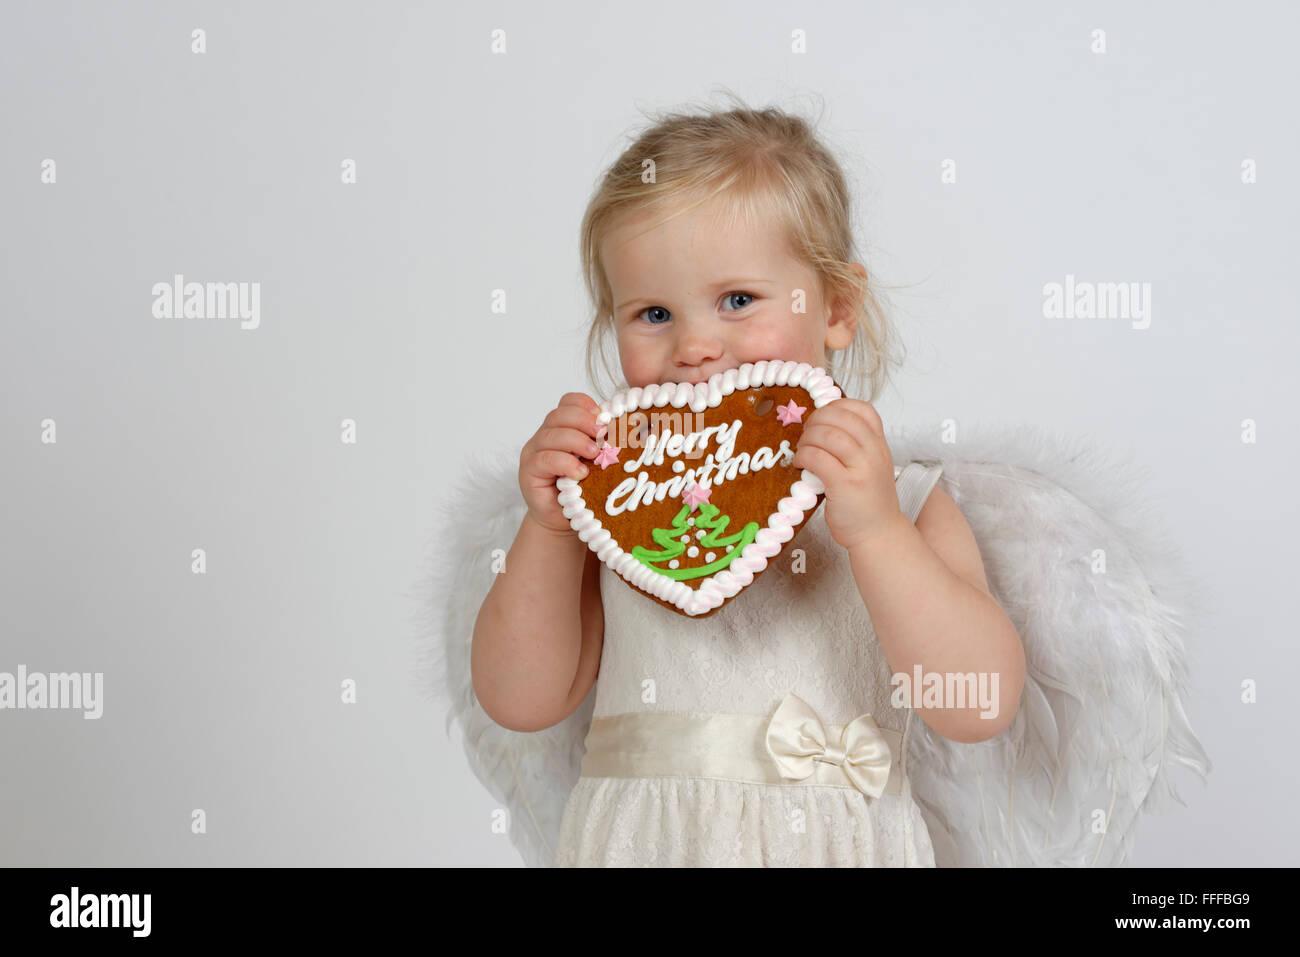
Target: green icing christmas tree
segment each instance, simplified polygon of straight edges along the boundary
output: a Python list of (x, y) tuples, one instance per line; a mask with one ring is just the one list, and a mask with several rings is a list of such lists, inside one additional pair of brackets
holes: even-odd
[[(630, 551), (633, 557), (658, 573), (678, 581), (711, 575), (727, 567), (755, 537), (760, 526), (757, 522), (750, 522), (737, 534), (723, 537), (731, 517), (720, 514), (718, 507), (709, 503), (702, 503), (693, 526), (686, 524), (692, 510), (690, 505), (684, 505), (675, 517), (671, 529), (655, 528), (651, 535), (661, 548), (657, 550), (636, 546)], [(693, 567), (668, 568), (659, 566), (685, 555), (688, 545), (680, 540), (682, 536), (689, 536), (691, 543), (702, 549), (721, 549), (725, 552), (713, 562)], [(706, 530), (707, 534), (695, 541), (695, 530)], [(734, 546), (730, 551), (725, 551), (727, 545)]]

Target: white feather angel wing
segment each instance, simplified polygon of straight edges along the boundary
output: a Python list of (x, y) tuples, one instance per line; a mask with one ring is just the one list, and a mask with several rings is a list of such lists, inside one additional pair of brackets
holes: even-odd
[(938, 866), (1113, 866), (1127, 864), (1138, 814), (1170, 795), (1181, 802), (1169, 776), (1174, 765), (1183, 764), (1205, 777), (1211, 765), (1191, 727), (1185, 708), (1187, 665), (1183, 637), (1190, 616), (1203, 621), (1197, 586), (1180, 572), (1175, 549), (1156, 526), (1156, 516), (1141, 502), (1140, 477), (1130, 466), (1104, 461), (1096, 442), (1086, 439), (1069, 448), (1037, 430), (973, 430), (958, 445), (916, 435), (889, 438), (895, 461), (924, 460), (943, 465), (941, 484), (963, 512), (979, 545), (991, 591), (1018, 629), (1025, 647), (1028, 673), (1019, 711), (1011, 727), (991, 740), (972, 744), (953, 742), (932, 732), (920, 719), (913, 723), (908, 760), (914, 793), (930, 831)]
[(528, 866), (550, 867), (567, 799), (580, 774), (580, 764), (595, 702), (594, 688), (577, 710), (561, 723), (539, 732), (515, 732), (497, 725), (482, 709), (473, 692), (470, 668), (472, 635), (479, 608), (520, 527), (526, 508), (518, 486), (518, 454), (479, 453), (466, 471), (468, 475), (442, 505), (428, 571), (417, 595), (422, 607), (423, 688), (449, 705), (446, 720), (448, 734), (454, 721), (460, 724), (470, 769), (508, 811), (508, 836)]

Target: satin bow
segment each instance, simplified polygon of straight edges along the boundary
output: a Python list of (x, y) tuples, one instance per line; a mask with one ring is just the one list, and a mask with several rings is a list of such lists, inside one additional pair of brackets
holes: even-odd
[(838, 742), (828, 744), (826, 729), (817, 715), (807, 703), (792, 692), (787, 694), (774, 714), (766, 731), (765, 744), (783, 778), (804, 779), (813, 774), (815, 760), (839, 765), (855, 787), (871, 797), (878, 797), (884, 790), (889, 777), (891, 754), (888, 743), (870, 714), (863, 714), (845, 726)]

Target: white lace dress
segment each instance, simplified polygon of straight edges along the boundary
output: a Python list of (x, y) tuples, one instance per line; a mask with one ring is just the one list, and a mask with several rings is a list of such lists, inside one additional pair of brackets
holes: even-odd
[[(814, 866), (933, 867), (931, 838), (912, 794), (905, 761), (912, 710), (891, 705), (890, 669), (878, 644), (844, 549), (829, 535), (823, 504), (756, 582), (708, 618), (690, 619), (656, 604), (602, 565), (600, 584), (605, 613), (605, 633), (592, 722), (582, 773), (567, 802), (555, 857), (556, 866)], [(795, 715), (798, 728), (822, 727), (827, 752), (803, 763), (808, 776), (794, 779), (779, 772), (777, 756), (764, 746), (778, 711)], [(914, 522), (941, 469), (912, 463), (897, 478), (901, 509)], [(851, 754), (868, 755), (875, 746), (877, 772), (890, 785), (877, 795), (860, 787), (845, 768), (845, 741)], [(840, 734), (846, 725), (860, 730), (857, 744)]]

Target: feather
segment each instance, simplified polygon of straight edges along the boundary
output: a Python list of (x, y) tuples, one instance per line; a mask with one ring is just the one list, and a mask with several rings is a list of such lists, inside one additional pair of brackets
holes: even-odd
[[(921, 723), (909, 742), (913, 792), (931, 833), (938, 866), (1118, 866), (1128, 861), (1138, 816), (1173, 794), (1172, 767), (1182, 765), (1205, 777), (1212, 767), (1186, 716), (1186, 621), (1203, 618), (1198, 586), (1181, 570), (1175, 547), (1142, 497), (1143, 474), (1133, 465), (1107, 459), (1095, 439), (1067, 443), (1034, 429), (994, 430), (968, 429), (959, 446), (918, 435), (897, 435), (890, 443), (895, 459), (927, 461), (944, 467), (940, 481), (966, 517), (981, 551), (992, 592), (1019, 631), (1026, 653), (1027, 675), (1019, 709), (1009, 729), (989, 741), (967, 744), (946, 740)], [(988, 786), (990, 779), (1008, 782), (1004, 791)]]
[(509, 551), (526, 510), (517, 480), (518, 453), (475, 452), (459, 484), (440, 506), (436, 533), (417, 590), (420, 650), (419, 683), (426, 697), (447, 706), (445, 732), (459, 724), (470, 769), (508, 813), (507, 835), (528, 866), (551, 866), (567, 796), (578, 779), (585, 737), (589, 729), (595, 701), (594, 689), (574, 713), (556, 726), (536, 732), (517, 732), (499, 726), (483, 711), (474, 694), (470, 666), (473, 629), (480, 606), (494, 579), (494, 562)]

